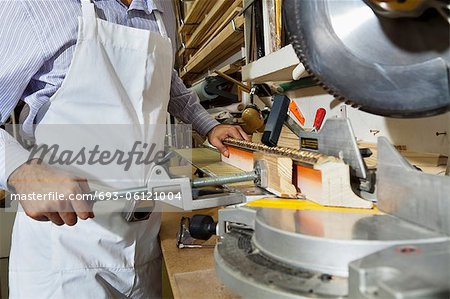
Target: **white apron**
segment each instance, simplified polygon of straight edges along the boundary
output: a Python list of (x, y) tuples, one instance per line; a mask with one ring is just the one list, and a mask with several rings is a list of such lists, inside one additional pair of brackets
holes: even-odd
[[(64, 125), (70, 125), (103, 124), (122, 124), (125, 131), (119, 132), (116, 139), (102, 136), (94, 129), (86, 134), (86, 145), (96, 140), (101, 144), (115, 146), (129, 147), (134, 140), (146, 140), (156, 144), (159, 150), (164, 146), (164, 129), (155, 130), (152, 125), (165, 123), (170, 90), (172, 66), (172, 49), (159, 13), (155, 11), (161, 34), (110, 23), (96, 18), (94, 5), (87, 0), (82, 0), (82, 16), (79, 20), (78, 39), (71, 66), (61, 87), (51, 99), (51, 105), (37, 128), (36, 135), (37, 143), (59, 143), (63, 149), (81, 145), (79, 136), (57, 140), (40, 133), (39, 129), (52, 124), (61, 131), (60, 136), (67, 137)], [(10, 298), (159, 298), (161, 290), (160, 250), (157, 238), (160, 226), (160, 215), (154, 212), (148, 221), (126, 223), (119, 214), (97, 213), (103, 203), (94, 205), (95, 219), (81, 220), (73, 227), (64, 226), (60, 227), (48, 222), (34, 221), (22, 212), (17, 213), (13, 234), (10, 261)], [(104, 183), (110, 187), (119, 188), (134, 187), (145, 183), (150, 166), (132, 168), (126, 171), (119, 169), (110, 180)], [(77, 167), (88, 179), (100, 181), (105, 172), (92, 165), (82, 165)], [(76, 144), (70, 144), (70, 140), (76, 140)], [(133, 130), (128, 125), (137, 125)]]

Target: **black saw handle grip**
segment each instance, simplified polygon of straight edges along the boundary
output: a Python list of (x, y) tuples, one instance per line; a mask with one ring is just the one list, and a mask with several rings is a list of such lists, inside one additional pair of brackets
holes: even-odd
[(270, 147), (276, 147), (282, 130), (283, 125), (287, 118), (288, 109), (291, 101), (287, 96), (281, 95), (275, 95), (272, 108), (267, 121), (263, 135), (261, 139), (262, 143)]

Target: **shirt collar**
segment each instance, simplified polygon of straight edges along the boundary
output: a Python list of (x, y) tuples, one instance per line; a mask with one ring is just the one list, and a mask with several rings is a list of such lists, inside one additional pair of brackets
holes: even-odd
[[(159, 0), (133, 0), (129, 6), (129, 10), (140, 10), (146, 12), (147, 14), (151, 14), (154, 10), (158, 10), (162, 13), (164, 12), (163, 8)], [(121, 0), (116, 0), (119, 1)]]
[(157, 10), (162, 13), (164, 13), (163, 5), (162, 5), (161, 1), (168, 1), (166, 0), (144, 0), (142, 1), (146, 1), (149, 8), (149, 10)]

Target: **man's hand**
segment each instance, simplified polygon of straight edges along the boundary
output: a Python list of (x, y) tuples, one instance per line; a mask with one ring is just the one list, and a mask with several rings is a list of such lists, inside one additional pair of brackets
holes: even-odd
[(208, 134), (208, 138), (209, 142), (219, 150), (224, 156), (229, 157), (229, 153), (227, 147), (223, 144), (223, 140), (229, 137), (240, 140), (245, 140), (249, 141), (250, 139), (249, 137), (240, 126), (226, 125), (218, 125), (212, 129)]
[(88, 184), (86, 179), (75, 177), (65, 172), (53, 168), (37, 160), (33, 160), (22, 165), (18, 168), (10, 175), (8, 183), (14, 190), (16, 194), (23, 195), (35, 194), (48, 195), (50, 194), (63, 195), (61, 200), (31, 200), (21, 200), (20, 202), (24, 210), (29, 217), (39, 221), (51, 221), (57, 225), (61, 225), (66, 224), (70, 226), (75, 225), (77, 221), (77, 217), (84, 220), (95, 217), (88, 203), (82, 200), (69, 200), (70, 195), (82, 194), (90, 191)]

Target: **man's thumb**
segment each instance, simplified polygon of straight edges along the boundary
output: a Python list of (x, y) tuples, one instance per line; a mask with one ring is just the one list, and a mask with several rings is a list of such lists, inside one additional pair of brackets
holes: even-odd
[(217, 138), (215, 138), (213, 144), (218, 149), (221, 154), (228, 158), (229, 156), (229, 152), (226, 146)]

